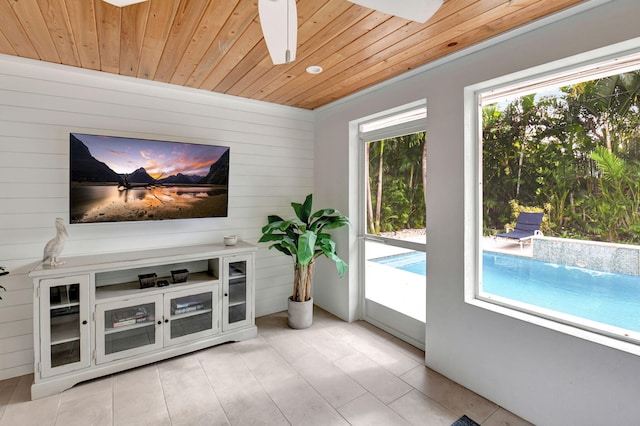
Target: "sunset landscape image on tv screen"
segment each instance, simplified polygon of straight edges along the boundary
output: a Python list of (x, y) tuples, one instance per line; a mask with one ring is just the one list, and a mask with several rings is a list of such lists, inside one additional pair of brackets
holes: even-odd
[(70, 223), (87, 223), (179, 219), (214, 217), (226, 217), (228, 206), (229, 148), (220, 146), (72, 133), (70, 137)]

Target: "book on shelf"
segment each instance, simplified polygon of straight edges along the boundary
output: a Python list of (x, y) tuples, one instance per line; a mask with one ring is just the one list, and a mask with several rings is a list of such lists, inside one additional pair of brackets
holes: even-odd
[(123, 327), (124, 326), (136, 324), (136, 319), (130, 319), (128, 320), (124, 320), (118, 321), (113, 323), (113, 328)]
[(174, 305), (176, 309), (189, 307), (194, 305), (201, 304), (201, 302), (197, 300), (186, 300), (188, 301), (179, 302), (175, 302)]
[(111, 316), (113, 327), (114, 328), (122, 327), (128, 325), (144, 322), (151, 320), (152, 315), (143, 307), (138, 308), (113, 312)]
[(200, 303), (183, 307), (177, 308), (174, 311), (174, 315), (176, 315), (195, 311), (200, 310), (204, 308), (204, 304)]

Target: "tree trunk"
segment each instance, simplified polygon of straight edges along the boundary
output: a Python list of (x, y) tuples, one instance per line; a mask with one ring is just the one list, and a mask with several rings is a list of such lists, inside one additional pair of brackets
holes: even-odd
[(367, 226), (371, 234), (375, 234), (374, 218), (373, 213), (372, 201), (371, 190), (371, 185), (369, 172), (370, 150), (370, 143), (365, 143), (365, 174), (366, 186), (365, 190), (366, 194), (367, 218)]
[(426, 136), (425, 134), (425, 139), (423, 143), (422, 156), (422, 176), (423, 192), (425, 207), (425, 213), (426, 211), (426, 206), (427, 194), (426, 190), (427, 178), (427, 168), (426, 164), (427, 152), (427, 145)]
[(610, 127), (610, 122), (609, 117), (607, 113), (604, 114), (605, 118), (603, 126), (603, 133), (607, 150), (611, 153), (613, 153), (613, 147), (611, 139)]
[(384, 144), (384, 140), (381, 140), (380, 143), (379, 168), (378, 173), (377, 194), (376, 207), (376, 214), (375, 229), (380, 232), (381, 212), (383, 183), (382, 179), (383, 175), (383, 160)]
[(520, 190), (521, 176), (523, 164), (524, 152), (524, 144), (523, 142), (519, 157), (518, 170), (517, 177), (516, 190), (516, 194), (515, 198), (518, 199)]
[(309, 300), (311, 297), (311, 287), (314, 267), (314, 263), (312, 262), (307, 265), (296, 264), (294, 272), (294, 285), (293, 300), (300, 302)]

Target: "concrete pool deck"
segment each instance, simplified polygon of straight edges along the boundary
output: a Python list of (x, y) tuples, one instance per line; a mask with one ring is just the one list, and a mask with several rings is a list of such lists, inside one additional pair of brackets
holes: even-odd
[[(402, 313), (421, 322), (425, 322), (426, 316), (426, 292), (427, 278), (421, 275), (401, 270), (392, 266), (367, 261), (365, 267), (366, 280), (365, 297), (370, 300)], [(496, 240), (491, 237), (482, 237), (482, 250), (532, 258), (532, 243), (526, 243), (521, 251), (519, 243), (506, 240)], [(396, 255), (414, 251), (409, 249), (400, 248), (373, 242), (366, 242), (366, 256), (367, 260)], [(425, 235), (404, 238), (404, 240), (421, 243), (425, 242)], [(427, 243), (427, 254), (429, 249)]]
[(481, 244), (483, 251), (489, 251), (518, 256), (529, 257), (533, 257), (533, 242), (531, 241), (525, 243), (521, 250), (519, 243), (515, 241), (511, 241), (507, 239), (495, 239), (492, 237), (482, 237)]
[[(483, 251), (536, 259), (548, 262), (581, 267), (597, 266), (594, 270), (640, 276), (640, 246), (615, 244), (581, 240), (562, 239), (550, 237), (541, 237), (526, 243), (521, 250), (519, 243), (504, 239), (495, 239), (491, 237), (482, 237), (481, 246)], [(366, 242), (367, 261), (365, 266), (366, 280), (365, 295), (367, 299), (408, 316), (424, 323), (426, 319), (426, 290), (429, 278), (417, 273), (404, 271), (393, 266), (370, 261), (378, 258), (398, 255), (414, 251), (374, 242)], [(403, 239), (424, 244), (425, 235), (410, 237)], [(552, 259), (543, 258), (551, 252)], [(430, 250), (427, 243), (427, 255)]]

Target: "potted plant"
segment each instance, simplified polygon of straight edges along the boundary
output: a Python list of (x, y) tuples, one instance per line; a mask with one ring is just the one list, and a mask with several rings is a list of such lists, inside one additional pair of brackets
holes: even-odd
[(288, 314), (288, 323), (291, 328), (306, 328), (312, 325), (313, 311), (313, 301), (311, 295), (311, 286), (315, 259), (324, 256), (334, 261), (339, 277), (343, 276), (348, 266), (336, 253), (336, 244), (326, 230), (338, 228), (349, 224), (349, 220), (338, 211), (334, 209), (322, 209), (312, 213), (312, 194), (308, 194), (303, 204), (292, 202), (291, 205), (297, 217), (287, 220), (275, 215), (268, 216), (268, 224), (262, 228), (263, 235), (258, 242), (271, 242), (269, 249), (273, 248), (291, 257), (294, 265), (294, 271), (293, 294), (289, 297)]

